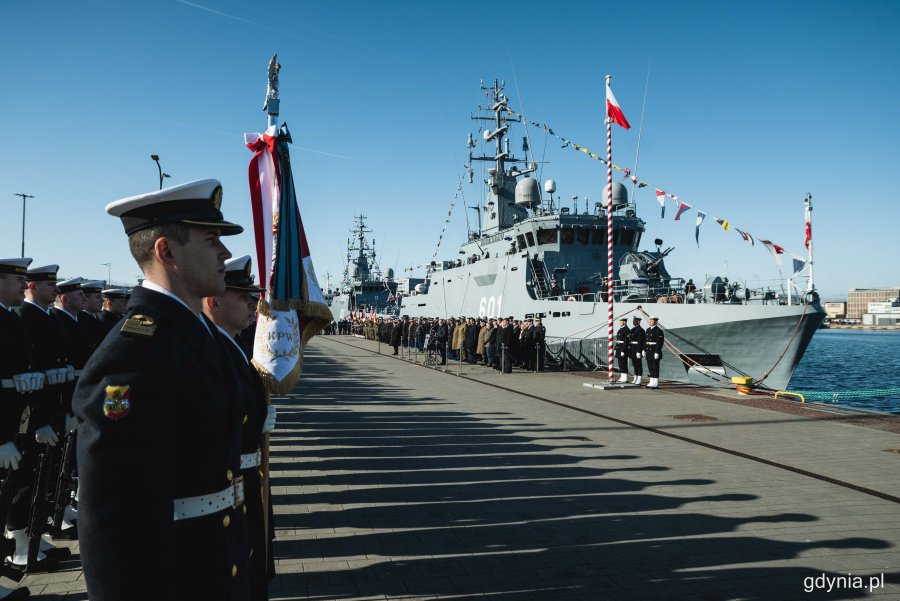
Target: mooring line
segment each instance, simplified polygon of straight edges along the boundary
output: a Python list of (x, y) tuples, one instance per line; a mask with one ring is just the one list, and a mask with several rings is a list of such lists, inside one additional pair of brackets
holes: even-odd
[[(892, 502), (900, 504), (900, 497), (803, 469), (739, 451), (629, 421), (544, 397), (473, 378), (466, 375), (421, 364), (413, 363), (411, 364), (429, 368), (436, 372), (463, 378), (468, 381), (488, 386), (589, 415), (641, 430), (745, 459), (832, 484)], [(334, 342), (388, 358), (400, 360), (407, 364), (411, 363), (398, 356), (386, 355), (339, 340), (332, 340)]]

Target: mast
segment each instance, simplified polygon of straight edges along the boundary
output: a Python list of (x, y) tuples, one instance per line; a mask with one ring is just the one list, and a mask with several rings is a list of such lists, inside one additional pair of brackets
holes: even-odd
[(811, 292), (815, 290), (813, 275), (813, 246), (811, 230), (811, 217), (812, 209), (811, 194), (807, 193), (805, 200), (806, 244), (808, 251), (808, 265), (809, 269), (808, 278), (807, 292)]

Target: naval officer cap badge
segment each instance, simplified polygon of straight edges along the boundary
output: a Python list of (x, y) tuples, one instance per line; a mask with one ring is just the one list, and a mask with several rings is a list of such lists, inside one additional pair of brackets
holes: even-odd
[(213, 178), (188, 183), (144, 194), (129, 197), (112, 202), (106, 206), (107, 214), (121, 218), (126, 234), (130, 235), (138, 231), (160, 225), (175, 223), (205, 227), (213, 227), (219, 229), (222, 235), (234, 235), (243, 232), (243, 227), (225, 220), (221, 211), (222, 193), (221, 183)]
[(130, 386), (126, 385), (121, 385), (117, 386), (106, 386), (106, 398), (103, 404), (103, 412), (106, 417), (113, 420), (118, 420), (128, 415), (131, 409), (130, 396)]

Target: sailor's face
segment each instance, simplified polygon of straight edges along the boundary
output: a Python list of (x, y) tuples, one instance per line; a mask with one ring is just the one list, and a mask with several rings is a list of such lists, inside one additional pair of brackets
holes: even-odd
[(85, 309), (85, 296), (83, 290), (75, 290), (61, 295), (61, 297), (65, 299), (65, 308), (72, 312), (79, 312)]
[(213, 296), (221, 294), (225, 289), (225, 261), (232, 256), (220, 239), (220, 231), (215, 228), (189, 227), (189, 241), (183, 246), (173, 242), (170, 247), (175, 257), (176, 268), (182, 280), (185, 287), (198, 297)]
[(46, 306), (53, 303), (59, 291), (55, 281), (44, 280), (29, 282), (29, 288), (32, 300), (39, 305)]
[[(221, 308), (221, 314), (230, 329), (238, 331), (245, 329), (250, 323), (253, 313), (250, 308), (251, 306), (250, 296), (248, 292), (231, 289), (226, 289), (224, 293), (218, 297), (217, 301)], [(255, 303), (253, 307), (255, 310)]]
[(99, 312), (101, 309), (101, 297), (99, 292), (92, 292), (90, 293), (85, 293), (85, 309), (83, 310), (93, 313)]
[(26, 280), (24, 275), (6, 274), (0, 275), (0, 302), (9, 307), (20, 304), (24, 298), (24, 293), (27, 288)]
[(123, 314), (127, 307), (127, 299), (107, 299), (108, 303), (108, 311), (109, 311), (115, 314)]

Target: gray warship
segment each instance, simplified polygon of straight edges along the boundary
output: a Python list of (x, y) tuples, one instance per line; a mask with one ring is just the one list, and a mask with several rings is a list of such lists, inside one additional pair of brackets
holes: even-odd
[(366, 236), (372, 231), (366, 227), (366, 215), (356, 215), (354, 219), (354, 227), (350, 232), (352, 237), (347, 241), (347, 261), (340, 286), (332, 293), (329, 303), (335, 322), (348, 318), (355, 313), (363, 313), (392, 314), (396, 312), (397, 304), (396, 298), (398, 284), (394, 279), (393, 269), (387, 269), (383, 274), (376, 259), (375, 242), (374, 237), (370, 245)]
[(662, 379), (708, 384), (742, 374), (772, 389), (784, 389), (825, 315), (811, 281), (806, 293), (795, 295), (767, 288), (755, 289), (730, 283), (724, 277), (711, 277), (692, 288), (683, 278), (674, 277), (666, 270), (665, 259), (674, 248), (663, 249), (661, 239), (654, 240), (655, 249), (641, 250), (646, 226), (623, 185), (614, 181), (610, 208), (605, 201), (581, 213), (559, 205), (553, 180), (547, 180), (542, 188), (533, 176), (538, 166), (526, 158), (514, 157), (510, 151), (509, 128), (522, 121), (509, 107), (503, 84), (497, 82), (481, 87), (490, 102), (471, 118), (490, 124), (482, 128), (484, 141), (494, 150), (493, 156), (473, 156), (475, 145), (471, 132), (468, 137), (468, 180), (473, 183), (475, 161), (488, 162), (485, 202), (479, 209), (479, 226), (460, 247), (459, 259), (429, 263), (424, 281), (399, 280), (401, 298), (384, 313), (423, 317), (463, 316), (541, 318), (547, 330), (548, 351), (570, 363), (589, 368), (607, 365), (607, 210), (613, 211), (613, 269), (614, 319), (622, 318), (657, 316), (672, 347), (666, 349), (661, 368)]

